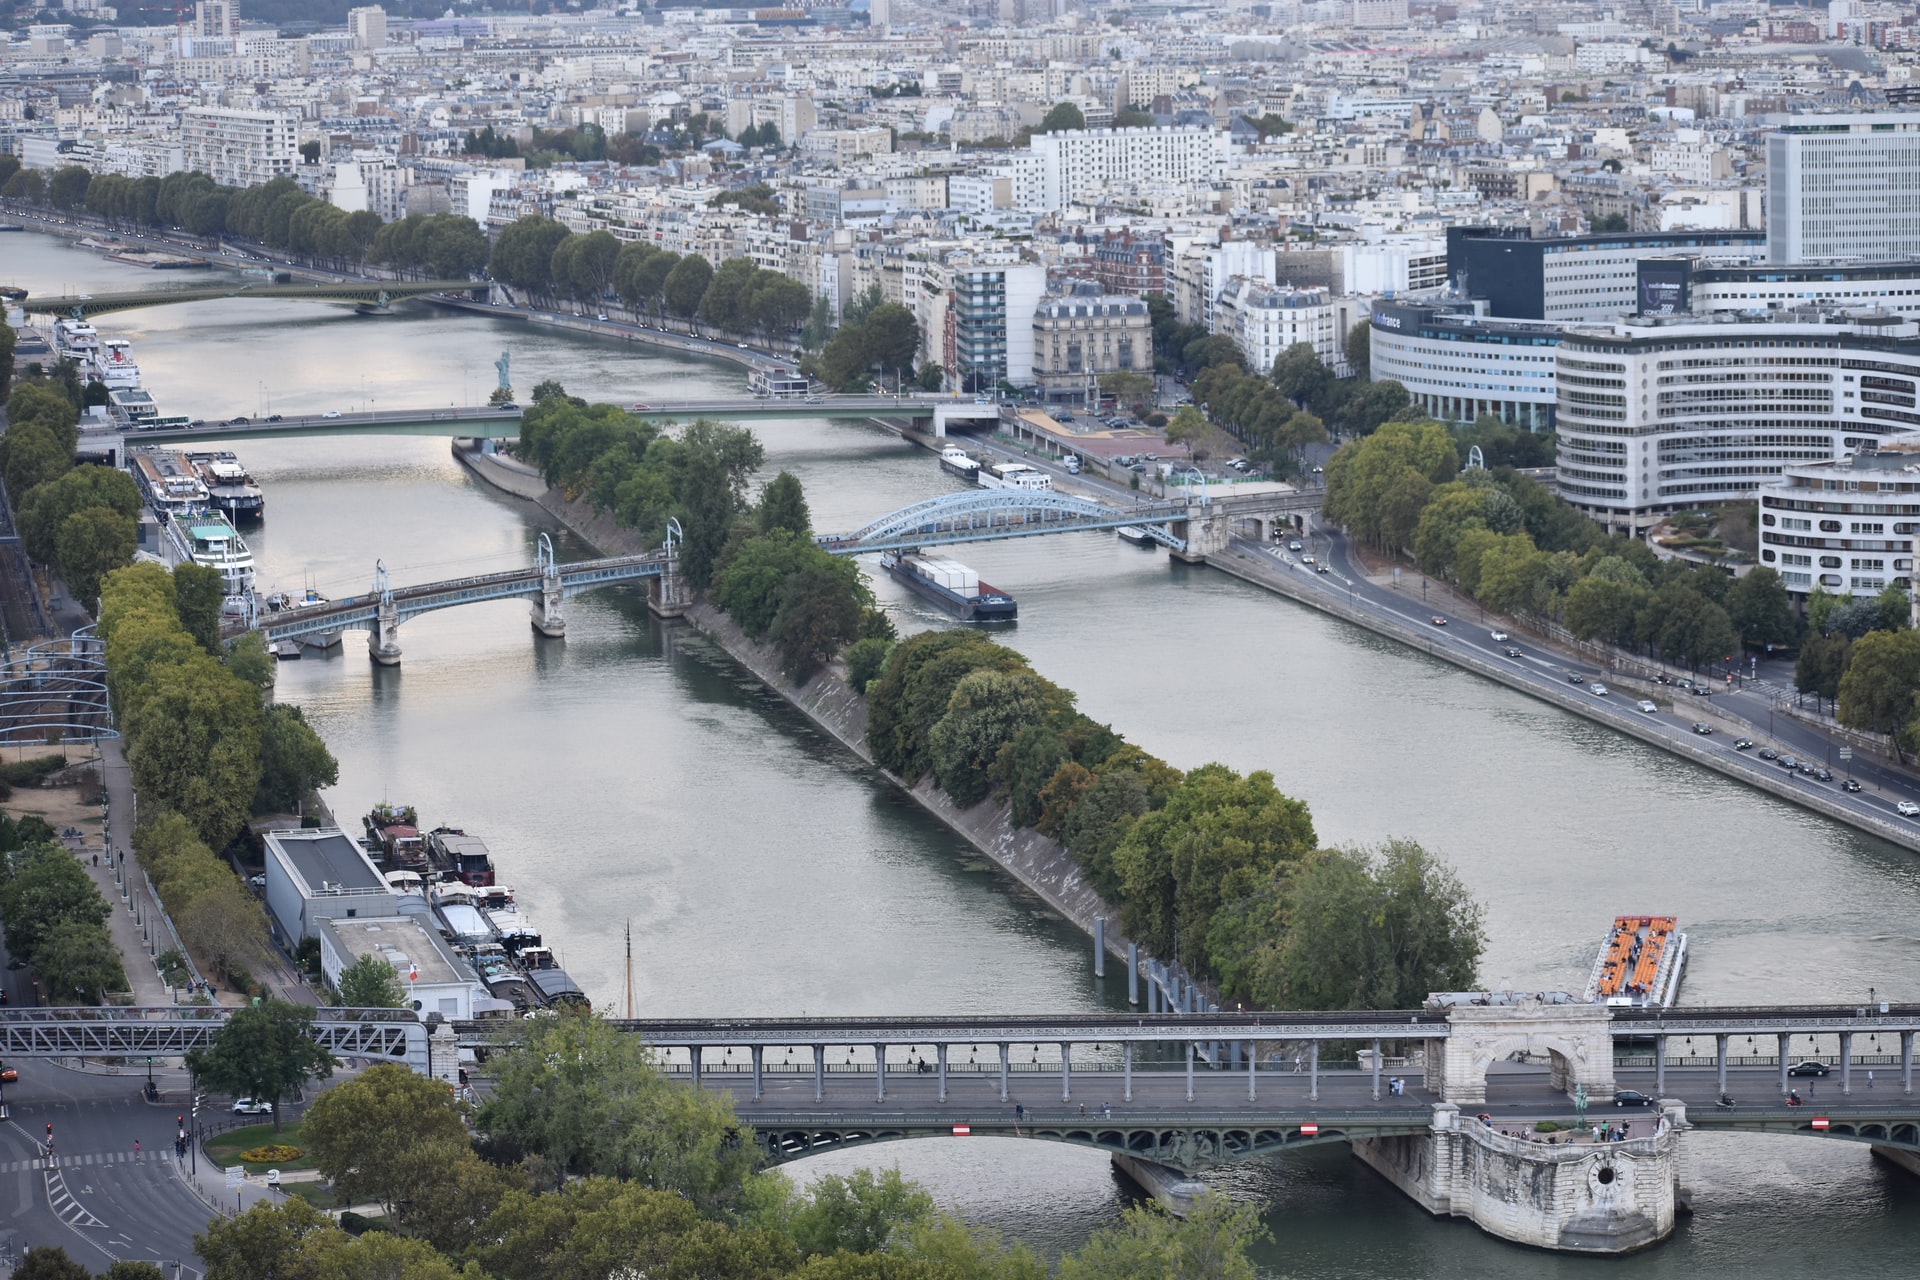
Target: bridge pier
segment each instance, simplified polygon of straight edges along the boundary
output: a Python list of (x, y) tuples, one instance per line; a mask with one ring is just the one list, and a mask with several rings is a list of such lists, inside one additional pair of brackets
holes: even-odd
[(1719, 1096), (1727, 1096), (1727, 1073), (1728, 1067), (1727, 1058), (1728, 1034), (1721, 1033), (1715, 1035), (1716, 1047), (1717, 1091)]
[(948, 1047), (944, 1042), (936, 1045), (938, 1080), (938, 1100), (942, 1103), (946, 1103), (948, 1095), (947, 1084)]
[(1071, 1092), (1070, 1077), (1070, 1043), (1062, 1043), (1060, 1047), (1062, 1058), (1061, 1068), (1062, 1102), (1070, 1101)]
[(1903, 1094), (1913, 1093), (1912, 1078), (1914, 1032), (1910, 1031), (1900, 1032), (1902, 1083)]
[(1842, 1031), (1839, 1035), (1841, 1090), (1843, 1096), (1850, 1095), (1851, 1089), (1852, 1032)]
[(814, 1045), (813, 1050), (816, 1093), (815, 1102), (824, 1102), (825, 1058), (825, 1045)]
[(1133, 1100), (1132, 1078), (1133, 1058), (1133, 1045), (1131, 1041), (1123, 1042), (1123, 1101), (1130, 1104)]
[(561, 581), (555, 572), (542, 580), (540, 598), (533, 606), (531, 624), (534, 630), (543, 636), (551, 638), (565, 638), (566, 626), (563, 607), (564, 597)]
[(692, 1086), (696, 1089), (700, 1088), (702, 1075), (702, 1048), (698, 1046), (693, 1046), (689, 1049)]
[(663, 618), (675, 618), (683, 616), (692, 606), (691, 594), (682, 575), (678, 573), (676, 564), (670, 561), (666, 570), (659, 576), (648, 578), (648, 608), (655, 616)]
[(753, 1088), (752, 1097), (755, 1102), (761, 1100), (763, 1093), (763, 1046), (755, 1045), (750, 1047), (753, 1077)]
[(874, 1047), (876, 1060), (876, 1102), (885, 1102), (886, 1074), (886, 1053), (887, 1045), (877, 1043)]
[(398, 665), (401, 658), (401, 650), (398, 641), (398, 606), (390, 599), (383, 599), (379, 604), (368, 643), (371, 660), (379, 665), (388, 666)]
[(1189, 506), (1186, 518), (1173, 523), (1173, 531), (1186, 542), (1185, 550), (1169, 549), (1170, 558), (1193, 564), (1204, 564), (1210, 555), (1216, 556), (1225, 552), (1232, 537), (1232, 518), (1223, 511), (1209, 506)]
[(1779, 1091), (1784, 1098), (1789, 1093), (1789, 1082), (1788, 1071), (1789, 1067), (1790, 1033), (1781, 1033), (1777, 1035), (1778, 1049)]
[(1009, 1055), (1010, 1047), (1008, 1043), (1002, 1042), (998, 1044), (999, 1056), (1000, 1100), (1003, 1104), (1009, 1100)]

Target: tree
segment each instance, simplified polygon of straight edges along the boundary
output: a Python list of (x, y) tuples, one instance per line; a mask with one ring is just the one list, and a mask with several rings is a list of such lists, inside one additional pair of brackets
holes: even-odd
[(194, 1236), (195, 1251), (206, 1265), (204, 1280), (317, 1280), (311, 1257), (316, 1251), (346, 1245), (351, 1239), (331, 1218), (300, 1197), (288, 1197), (278, 1204), (261, 1203), (235, 1218), (216, 1217), (209, 1222), (206, 1233)]
[(4, 478), (8, 495), (17, 505), (35, 487), (59, 478), (73, 466), (72, 448), (62, 446), (52, 430), (36, 422), (12, 424), (0, 442), (4, 447)]
[(1100, 375), (1100, 385), (1102, 390), (1115, 398), (1116, 402), (1125, 405), (1136, 412), (1151, 404), (1154, 396), (1154, 382), (1148, 375), (1130, 370), (1120, 370)]
[(1047, 112), (1040, 125), (1033, 131), (1037, 134), (1043, 134), (1086, 129), (1086, 122), (1083, 112), (1073, 103), (1064, 101), (1057, 104)]
[(715, 272), (705, 258), (698, 255), (689, 255), (677, 262), (665, 278), (662, 297), (667, 310), (684, 318), (692, 318), (698, 311), (699, 305)]
[(1328, 518), (1348, 526), (1355, 536), (1385, 551), (1405, 544), (1389, 541), (1403, 531), (1418, 544), (1418, 523), (1405, 524), (1406, 489), (1395, 489), (1409, 472), (1418, 475), (1434, 485), (1443, 485), (1457, 474), (1458, 461), (1450, 434), (1439, 423), (1388, 423), (1364, 439), (1350, 441), (1334, 454), (1325, 467), (1326, 495), (1322, 506)]
[[(182, 938), (188, 946), (208, 959), (218, 971), (229, 977), (251, 966), (268, 944), (263, 916), (257, 904), (223, 862), (201, 863), (196, 888), (187, 904), (178, 910), (177, 920)], [(182, 896), (175, 885), (175, 899)]]
[(911, 310), (897, 303), (884, 303), (873, 310), (862, 326), (862, 348), (869, 362), (879, 364), (883, 370), (901, 373), (911, 367), (919, 345), (919, 326)]
[(810, 516), (802, 483), (788, 471), (782, 470), (762, 491), (756, 515), (756, 524), (763, 535), (782, 529), (800, 539), (810, 534)]
[(86, 1267), (74, 1261), (59, 1247), (40, 1246), (28, 1248), (20, 1263), (11, 1273), (14, 1280), (91, 1280), (91, 1274)]
[(90, 507), (104, 507), (130, 517), (137, 517), (143, 503), (131, 475), (116, 468), (91, 465), (75, 467), (51, 482), (33, 488), (24, 496), (16, 517), (23, 547), (31, 558), (44, 565), (54, 566), (57, 554), (55, 540), (58, 528), (68, 515)]
[(1302, 408), (1318, 410), (1335, 376), (1322, 362), (1312, 344), (1300, 341), (1289, 346), (1277, 357), (1271, 371), (1271, 380), (1280, 393)]
[(68, 919), (54, 924), (33, 954), (34, 967), (40, 974), (46, 996), (56, 1001), (72, 999), (91, 1006), (102, 1002), (106, 992), (128, 989), (117, 946), (100, 923)]
[(1798, 638), (1800, 625), (1779, 574), (1772, 568), (1761, 566), (1753, 569), (1736, 581), (1728, 590), (1725, 607), (1732, 624), (1740, 632), (1743, 643), (1752, 648), (1788, 647)]
[(298, 811), (318, 788), (338, 783), (338, 764), (323, 740), (306, 722), (301, 707), (290, 704), (274, 704), (265, 708), (261, 736), (259, 781), (252, 808), (259, 813), (288, 813)]
[(0, 396), (6, 396), (11, 388), (14, 366), (14, 357), (17, 344), (17, 334), (0, 316)]
[[(466, 1147), (468, 1141), (460, 1104), (445, 1083), (422, 1076), (399, 1064), (381, 1064), (321, 1094), (306, 1112), (301, 1129), (301, 1145), (311, 1153), (315, 1166), (345, 1202), (376, 1201), (390, 1212), (410, 1198), (421, 1171), (410, 1157), (424, 1148)], [(376, 957), (369, 957), (386, 970), (391, 981), (391, 967)]]
[(985, 798), (990, 788), (990, 771), (1001, 750), (1026, 726), (1043, 722), (1071, 705), (1066, 692), (1030, 671), (978, 670), (967, 675), (954, 686), (946, 711), (927, 736), (935, 779), (956, 805), (967, 808)]
[(685, 1197), (687, 1203), (709, 1211), (734, 1203), (758, 1158), (747, 1127), (735, 1118), (729, 1096), (672, 1083), (658, 1074), (645, 1044), (592, 1014), (565, 1012), (516, 1026), (514, 1044), (491, 1057), (495, 1085), (476, 1117), (478, 1128), (495, 1138), (547, 1158), (560, 1172), (620, 1177)]
[(1221, 764), (1209, 764), (1188, 773), (1161, 808), (1147, 813), (1132, 825), (1112, 855), (1123, 887), (1123, 915), (1128, 933), (1157, 954), (1175, 956), (1191, 969), (1204, 969), (1208, 959), (1208, 934), (1219, 906), (1248, 894), (1277, 869), (1298, 860), (1317, 843), (1307, 806), (1277, 791), (1271, 774), (1263, 771), (1242, 776)]
[(113, 1263), (105, 1272), (101, 1273), (101, 1280), (169, 1280), (158, 1264), (144, 1261), (120, 1260)]
[(173, 568), (176, 608), (181, 624), (209, 655), (220, 656), (223, 650), (220, 632), (220, 621), (224, 590), (220, 571), (184, 560)]
[(807, 681), (845, 646), (858, 638), (873, 601), (856, 565), (847, 557), (833, 557), (823, 552), (783, 586), (779, 614), (773, 626), (773, 639), (781, 655), (783, 671), (798, 684)]
[(1840, 722), (1851, 727), (1891, 735), (1899, 752), (1899, 736), (1915, 718), (1915, 692), (1920, 689), (1920, 632), (1911, 631), (1872, 631), (1853, 642), (1850, 661), (1840, 684), (1836, 714)]
[(1343, 352), (1354, 376), (1364, 380), (1370, 378), (1370, 323), (1356, 323), (1350, 329), (1344, 343)]
[(399, 1008), (405, 1003), (406, 992), (393, 965), (379, 954), (370, 953), (360, 957), (342, 970), (337, 985), (337, 993), (343, 1006), (351, 1008)]
[(56, 208), (66, 210), (78, 209), (83, 203), (93, 174), (83, 166), (68, 166), (55, 171), (48, 183), (47, 194), (48, 201)]
[(1164, 430), (1164, 437), (1168, 446), (1185, 446), (1191, 459), (1195, 442), (1205, 439), (1211, 429), (1203, 414), (1193, 405), (1181, 406)]
[(565, 226), (537, 215), (530, 215), (519, 219), (503, 230), (491, 253), (490, 272), (495, 278), (532, 293), (541, 294), (551, 293), (556, 283), (552, 275), (553, 256), (558, 246), (572, 234)]
[(1254, 1206), (1234, 1202), (1218, 1192), (1202, 1196), (1183, 1220), (1166, 1213), (1155, 1202), (1125, 1208), (1120, 1225), (1097, 1231), (1080, 1250), (1061, 1259), (1057, 1280), (1229, 1280), (1253, 1280), (1258, 1275), (1247, 1251), (1266, 1236)]
[(0, 882), (0, 919), (4, 919), (9, 950), (18, 958), (37, 964), (42, 946), (48, 942), (56, 928), (65, 923), (79, 923), (98, 927), (104, 924), (110, 909), (76, 859), (61, 847), (42, 844), (16, 857), (9, 873)]
[(136, 545), (137, 531), (132, 518), (102, 507), (90, 507), (66, 517), (56, 533), (56, 559), (60, 574), (75, 599), (91, 606), (98, 600), (101, 580), (105, 574), (130, 563)]
[(314, 1012), (311, 1008), (269, 998), (262, 1003), (235, 1010), (208, 1046), (188, 1052), (186, 1060), (198, 1083), (220, 1092), (268, 1101), (273, 1107), (275, 1130), (279, 1128), (279, 1101), (311, 1080), (330, 1078), (337, 1062), (311, 1035)]
[(1843, 632), (1829, 635), (1811, 634), (1802, 644), (1796, 660), (1795, 673), (1795, 688), (1802, 693), (1811, 692), (1830, 702), (1838, 698), (1841, 683), (1846, 671), (1853, 643)]
[(260, 775), (261, 710), (258, 690), (220, 667), (213, 659), (196, 654), (197, 659), (154, 667), (133, 705), (124, 708), (132, 776), (145, 804), (189, 814), (209, 848), (223, 848), (248, 814)]
[(1319, 851), (1303, 861), (1291, 883), (1267, 899), (1280, 907), (1253, 938), (1244, 940), (1254, 952), (1269, 938), (1256, 984), (1247, 994), (1280, 1007), (1315, 1009), (1367, 1009), (1417, 1007), (1430, 992), (1473, 989), (1485, 940), (1482, 910), (1453, 872), (1412, 840), (1392, 840), (1380, 847)]

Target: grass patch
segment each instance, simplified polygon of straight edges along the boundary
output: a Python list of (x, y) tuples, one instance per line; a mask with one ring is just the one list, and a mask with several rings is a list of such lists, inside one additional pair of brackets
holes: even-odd
[(313, 1207), (322, 1211), (337, 1209), (343, 1206), (330, 1184), (321, 1181), (286, 1183), (280, 1189), (285, 1193), (305, 1200)]
[(254, 1148), (271, 1145), (286, 1145), (298, 1147), (302, 1125), (298, 1121), (284, 1125), (276, 1135), (270, 1123), (242, 1127), (207, 1138), (202, 1145), (208, 1158), (222, 1168), (238, 1163), (243, 1164), (249, 1173), (260, 1173), (272, 1167), (286, 1172), (313, 1168), (311, 1158), (305, 1155), (286, 1163), (247, 1162), (241, 1157)]

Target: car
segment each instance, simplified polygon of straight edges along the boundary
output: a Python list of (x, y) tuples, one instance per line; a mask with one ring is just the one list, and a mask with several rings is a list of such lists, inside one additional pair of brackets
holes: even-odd
[(1608, 696), (1608, 688), (1602, 683), (1598, 682), (1594, 682), (1588, 686), (1588, 691), (1595, 696)]
[(649, 411), (654, 407), (649, 404), (642, 402), (637, 402), (630, 405), (629, 412), (644, 412)]
[(1691, 731), (1696, 734), (1703, 735), (1711, 735), (1714, 731), (1712, 726), (1705, 722), (1700, 722), (1696, 721), (1691, 724)]
[(509, 401), (500, 404), (495, 407), (497, 411), (506, 412), (518, 412), (519, 410), (517, 403)]
[(1734, 742), (1733, 747), (1736, 751), (1744, 751), (1752, 749), (1754, 745), (1751, 739), (1742, 737)]
[(1817, 780), (1823, 782), (1829, 782), (1833, 781), (1833, 775), (1829, 769), (1825, 767), (1819, 767), (1814, 770), (1814, 775)]
[(1144, 473), (1146, 469), (1144, 463), (1137, 462), (1132, 464), (1128, 469), (1132, 472), (1137, 473)]
[(1654, 683), (1661, 685), (1670, 685), (1674, 684), (1673, 679), (1663, 674), (1657, 674), (1653, 677)]
[(1586, 677), (1579, 672), (1569, 671), (1566, 677), (1569, 683), (1578, 685), (1586, 683)]
[(1316, 566), (1316, 573), (1322, 574), (1326, 574), (1330, 573), (1330, 567), (1323, 563)]
[(1857, 793), (1863, 790), (1862, 784), (1856, 779), (1850, 777), (1841, 782), (1842, 790), (1851, 793)]
[(1781, 767), (1790, 771), (1797, 769), (1799, 764), (1797, 757), (1790, 755), (1781, 755), (1777, 757), (1776, 763)]
[(1312, 470), (1312, 473), (1317, 475), (1324, 473), (1324, 467), (1316, 465)]
[(1656, 703), (1650, 700), (1642, 699), (1636, 705), (1638, 710), (1644, 713), (1652, 714), (1657, 713), (1658, 707)]
[(1787, 1075), (1799, 1077), (1824, 1077), (1829, 1075), (1832, 1067), (1827, 1063), (1817, 1060), (1805, 1060), (1790, 1066)]
[(227, 420), (227, 425), (239, 425), (248, 424), (251, 420), (245, 415), (239, 415)]
[(342, 416), (340, 411), (336, 410), (329, 410), (322, 414), (322, 418), (328, 420), (337, 419)]
[(1690, 692), (1697, 696), (1710, 696), (1710, 687), (1704, 683), (1700, 683), (1692, 686)]
[(1158, 455), (1149, 452), (1142, 455), (1145, 462), (1154, 462), (1158, 461)]
[(1811, 761), (1800, 761), (1797, 766), (1797, 772), (1801, 775), (1811, 777), (1816, 776), (1817, 772), (1816, 767)]
[(1496, 642), (1505, 642), (1509, 638), (1506, 632), (1499, 630), (1495, 630), (1490, 633), (1490, 638)]
[(1444, 616), (1438, 615), (1432, 615), (1430, 618), (1430, 624), (1436, 627), (1444, 627), (1448, 625), (1448, 621)]
[(1682, 677), (1673, 682), (1677, 687), (1690, 692), (1694, 686), (1693, 681), (1687, 677)]
[(249, 1097), (236, 1098), (232, 1106), (232, 1113), (239, 1115), (254, 1115), (271, 1114), (273, 1108), (269, 1102)]
[(1289, 551), (1298, 552), (1302, 550), (1303, 544), (1297, 539), (1289, 542), (1288, 547)]
[(1655, 1100), (1650, 1096), (1637, 1090), (1627, 1089), (1615, 1090), (1614, 1097), (1614, 1102), (1617, 1107), (1627, 1107), (1631, 1106), (1640, 1107), (1653, 1105)]
[(268, 415), (266, 420), (270, 423), (275, 423), (283, 420), (281, 414), (276, 413)]
[(1510, 658), (1521, 658), (1524, 652), (1517, 646), (1508, 645), (1503, 652)]
[(202, 427), (205, 425), (205, 421), (201, 419), (194, 419), (188, 424), (190, 429)]
[(805, 403), (818, 404), (823, 402), (822, 396), (810, 394), (805, 397)]
[(595, 317), (596, 321), (602, 322), (606, 322), (609, 318), (606, 313), (598, 313)]
[(750, 350), (749, 344), (743, 342), (735, 345), (742, 350)]
[(0, 1083), (12, 1084), (18, 1082), (18, 1074), (16, 1069), (11, 1067), (0, 1068)]
[(264, 888), (266, 884), (266, 876), (262, 873), (248, 877), (248, 884), (256, 888)]
[(1758, 752), (1759, 758), (1770, 761), (1777, 760), (1779, 756), (1779, 752), (1771, 747), (1763, 747)]
[(1896, 812), (1904, 817), (1913, 817), (1920, 816), (1920, 805), (1912, 801), (1901, 801), (1896, 804)]
[[(1304, 554), (1301, 558), (1302, 563), (1311, 566), (1316, 563), (1315, 557), (1311, 554)], [(1436, 625), (1443, 625), (1445, 624), (1436, 621)]]

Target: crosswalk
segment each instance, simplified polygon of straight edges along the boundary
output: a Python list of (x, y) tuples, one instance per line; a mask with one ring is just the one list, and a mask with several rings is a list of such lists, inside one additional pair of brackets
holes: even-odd
[[(129, 1152), (111, 1152), (70, 1155), (60, 1154), (55, 1157), (54, 1164), (57, 1168), (133, 1163), (138, 1162), (156, 1162), (162, 1158), (162, 1153), (146, 1152), (137, 1157)], [(0, 1162), (0, 1173), (45, 1170), (48, 1166), (48, 1160), (44, 1155), (37, 1158)]]
[(105, 1223), (93, 1216), (72, 1194), (67, 1186), (62, 1171), (56, 1168), (44, 1171), (46, 1189), (50, 1208), (71, 1227), (105, 1227)]

